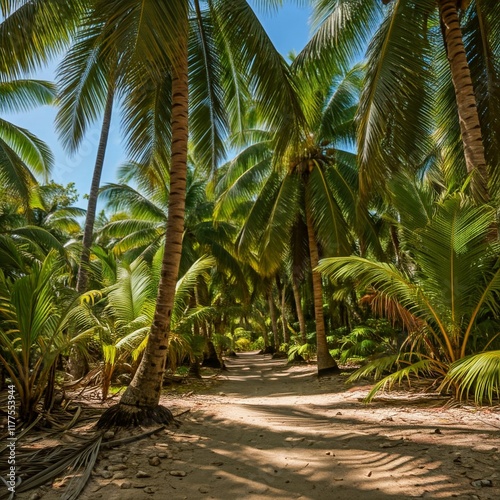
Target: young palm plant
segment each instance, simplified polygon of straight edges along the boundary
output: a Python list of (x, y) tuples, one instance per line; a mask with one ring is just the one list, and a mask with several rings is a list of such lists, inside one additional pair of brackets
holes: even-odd
[[(62, 260), (56, 252), (51, 251), (43, 261), (31, 261), (29, 273), (9, 279), (0, 271), (0, 359), (18, 394), (20, 405), (19, 414), (22, 421), (29, 422), (36, 416), (37, 406), (45, 391), (51, 389), (48, 385), (50, 376), (59, 355), (71, 346), (83, 342), (91, 333), (90, 324), (87, 323), (84, 309), (74, 291), (64, 288), (60, 279), (65, 270)], [(67, 335), (70, 327), (79, 333), (74, 336)]]
[(431, 204), (425, 203), (428, 198), (422, 188), (410, 183), (400, 184), (394, 199), (400, 215), (400, 232), (409, 261), (405, 267), (354, 256), (323, 259), (318, 268), (325, 276), (335, 281), (352, 280), (360, 290), (370, 290), (386, 303), (385, 311), (399, 311), (407, 330), (407, 339), (398, 355), (373, 360), (353, 374), (352, 380), (373, 373), (378, 379), (388, 370), (396, 367), (397, 371), (382, 378), (374, 387), (368, 396), (368, 401), (381, 389), (413, 374), (426, 374), (444, 380), (444, 386), (453, 385), (456, 396), (461, 397), (472, 389), (478, 402), (500, 391), (500, 383), (497, 374), (499, 351), (491, 351), (498, 343), (500, 276), (499, 243), (487, 237), (495, 218), (495, 211), (489, 206), (477, 206), (471, 198), (461, 193), (450, 194)]
[[(145, 349), (154, 314), (162, 253), (160, 249), (149, 264), (139, 257), (130, 264), (123, 262), (119, 265), (116, 283), (102, 290), (89, 292), (89, 297), (106, 295), (106, 305), (99, 315), (94, 314), (93, 319), (96, 323), (95, 330), (99, 337), (103, 356), (102, 379), (102, 399), (106, 400), (114, 371), (118, 365), (131, 361), (136, 364)], [(169, 339), (168, 350), (168, 360), (170, 368), (174, 370), (182, 359), (191, 354), (189, 335), (185, 335), (184, 324), (192, 322), (193, 315), (200, 314), (200, 310), (189, 308), (189, 298), (200, 279), (208, 279), (208, 271), (213, 267), (215, 260), (211, 257), (204, 256), (196, 261), (178, 281), (172, 319), (172, 333)]]

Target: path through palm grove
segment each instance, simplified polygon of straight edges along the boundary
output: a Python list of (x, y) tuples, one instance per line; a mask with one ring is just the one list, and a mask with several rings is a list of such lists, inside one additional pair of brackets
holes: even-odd
[[(221, 382), (204, 392), (164, 398), (162, 402), (177, 414), (182, 423), (179, 429), (171, 428), (149, 438), (102, 453), (90, 481), (80, 498), (133, 500), (148, 499), (235, 499), (261, 500), (270, 499), (336, 500), (429, 498), (500, 499), (500, 413), (499, 409), (478, 410), (472, 407), (447, 407), (447, 400), (410, 393), (392, 393), (367, 406), (360, 401), (367, 392), (368, 386), (347, 387), (342, 374), (318, 380), (313, 365), (286, 366), (286, 360), (273, 360), (270, 356), (253, 353), (243, 353), (227, 362), (228, 369), (221, 377)], [(63, 479), (51, 489), (39, 489), (37, 497), (46, 500), (59, 498), (67, 480)], [(32, 492), (21, 497), (34, 498)]]

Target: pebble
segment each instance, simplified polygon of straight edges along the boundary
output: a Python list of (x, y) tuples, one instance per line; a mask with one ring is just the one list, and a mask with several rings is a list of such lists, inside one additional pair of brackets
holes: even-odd
[(210, 492), (209, 488), (202, 486), (200, 487), (199, 487), (198, 491), (203, 494), (206, 494)]
[(125, 479), (129, 476), (128, 475), (126, 472), (122, 471), (119, 471), (114, 474), (113, 479)]
[(125, 481), (121, 483), (120, 486), (121, 489), (130, 489), (132, 486), (131, 482), (127, 481)]
[(112, 465), (108, 466), (108, 470), (113, 472), (122, 471), (126, 469), (127, 469), (127, 467), (124, 463), (120, 464)]
[(150, 457), (148, 461), (151, 466), (159, 466), (161, 463), (161, 461), (159, 457), (157, 456), (151, 458)]
[(42, 496), (39, 492), (34, 492), (29, 498), (29, 500), (40, 500), (38, 499), (42, 498)]
[(145, 487), (143, 491), (148, 494), (154, 494), (156, 491), (156, 489), (148, 486), (149, 487)]
[(152, 476), (149, 473), (139, 470), (136, 475), (136, 478), (148, 478)]
[(170, 453), (164, 452), (160, 452), (156, 455), (160, 458), (165, 458), (169, 459), (172, 458), (172, 454)]
[(115, 432), (113, 431), (106, 431), (103, 436), (105, 440), (110, 440), (114, 438), (115, 436)]
[(471, 482), (471, 485), (474, 487), (478, 488), (485, 487), (489, 487), (493, 486), (493, 484), (491, 480), (487, 479), (479, 479), (481, 480), (476, 480)]
[(105, 470), (100, 472), (100, 476), (104, 478), (105, 479), (109, 479), (113, 477), (113, 473), (109, 471)]
[(188, 474), (184, 471), (180, 470), (173, 470), (168, 473), (172, 476), (179, 477), (184, 477)]

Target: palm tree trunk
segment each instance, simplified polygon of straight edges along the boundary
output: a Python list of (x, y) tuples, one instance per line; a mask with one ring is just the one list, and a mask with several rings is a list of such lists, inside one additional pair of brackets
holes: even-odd
[(450, 64), (451, 74), (455, 92), (465, 158), (468, 173), (471, 174), (471, 188), (474, 199), (479, 203), (485, 203), (489, 201), (488, 173), (476, 99), (464, 45), (458, 12), (457, 0), (438, 0), (439, 8), (445, 44)]
[(187, 36), (179, 40), (179, 57), (172, 75), (172, 112), (171, 117), (172, 139), (169, 199), (165, 246), (155, 312), (147, 345), (140, 365), (132, 381), (123, 395), (119, 404), (107, 410), (98, 422), (99, 427), (114, 425), (147, 425), (147, 423), (170, 423), (174, 420), (171, 412), (159, 404), (167, 356), (170, 324), (181, 257), (185, 210), (188, 139), (188, 68)]
[(338, 366), (329, 351), (327, 343), (323, 307), (323, 293), (322, 282), (320, 273), (315, 270), (319, 263), (319, 254), (313, 224), (312, 218), (309, 207), (306, 207), (307, 226), (311, 267), (312, 271), (314, 306), (316, 327), (317, 349), (317, 355), (318, 377), (338, 370)]
[[(88, 275), (88, 266), (90, 259), (90, 250), (93, 240), (93, 234), (100, 183), (108, 141), (111, 122), (115, 89), (114, 84), (109, 83), (108, 91), (100, 137), (91, 185), (88, 201), (80, 259), (77, 275), (77, 283), (76, 288), (79, 294), (87, 291)], [(75, 380), (83, 377), (88, 370), (88, 363), (84, 356), (76, 349), (72, 349), (67, 364), (67, 371)]]
[(277, 325), (276, 310), (272, 292), (272, 283), (268, 290), (268, 302), (272, 328), (274, 341), (274, 349), (277, 351), (279, 348), (279, 337)]
[(302, 342), (305, 344), (307, 341), (306, 332), (306, 328), (304, 314), (301, 302), (300, 292), (296, 277), (292, 271), (291, 283), (292, 281), (292, 288), (294, 296), (295, 303), (297, 316), (301, 335)]
[(283, 339), (284, 343), (288, 344), (290, 342), (290, 338), (287, 321), (286, 318), (286, 287), (284, 282), (282, 287), (281, 294), (281, 307), (282, 321)]
[(88, 266), (90, 259), (90, 250), (93, 239), (93, 234), (100, 183), (108, 141), (112, 115), (114, 96), (115, 91), (114, 84), (110, 83), (109, 85), (101, 132), (91, 185), (88, 202), (82, 245), (83, 246), (79, 264), (76, 287), (78, 292), (82, 293), (86, 291), (88, 279)]

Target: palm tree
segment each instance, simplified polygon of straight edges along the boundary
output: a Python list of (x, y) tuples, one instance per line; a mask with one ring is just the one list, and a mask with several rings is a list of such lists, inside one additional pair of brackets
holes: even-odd
[[(252, 134), (261, 140), (248, 146), (229, 166), (226, 176), (220, 181), (218, 217), (229, 217), (241, 210), (242, 204), (250, 204), (236, 242), (241, 255), (247, 258), (263, 276), (274, 276), (287, 258), (295, 263), (295, 274), (303, 272), (300, 267), (309, 264), (312, 274), (318, 362), (318, 375), (325, 374), (338, 368), (328, 350), (323, 309), (323, 288), (320, 274), (316, 270), (321, 252), (327, 255), (349, 255), (354, 247), (354, 235), (351, 228), (356, 228), (356, 178), (357, 172), (355, 154), (342, 147), (352, 141), (354, 115), (359, 90), (360, 70), (356, 68), (344, 75), (338, 72), (333, 83), (325, 90), (299, 79), (299, 86), (310, 125), (301, 129), (303, 140), (297, 147), (291, 148), (281, 157), (272, 150), (272, 135), (265, 132)], [(306, 259), (302, 258), (304, 246), (308, 249)], [(278, 167), (273, 169), (273, 157), (277, 159)], [(367, 228), (371, 222), (366, 215)]]
[[(238, 122), (242, 101), (241, 89), (251, 77), (251, 88), (265, 118), (270, 122), (292, 121), (300, 110), (293, 105), (296, 101), (283, 59), (278, 55), (247, 2), (243, 0), (225, 2), (220, 0), (206, 2), (178, 0), (170, 2), (126, 0), (118, 2), (97, 1), (96, 12), (110, 32), (110, 43), (119, 50), (119, 75), (123, 75), (133, 92), (127, 102), (128, 109), (137, 109), (137, 104), (151, 97), (155, 112), (153, 116), (142, 113), (134, 116), (126, 112), (124, 117), (135, 137), (130, 146), (132, 152), (145, 137), (148, 151), (156, 151), (162, 160), (168, 160), (170, 169), (168, 215), (164, 256), (153, 324), (141, 365), (118, 405), (103, 415), (101, 424), (155, 421), (168, 422), (173, 418), (168, 410), (158, 405), (165, 365), (172, 310), (181, 257), (184, 225), (188, 140), (191, 133), (197, 157), (206, 159), (208, 154), (212, 168), (223, 150), (222, 138), (227, 127)], [(161, 127), (157, 120), (162, 113), (170, 118), (171, 127), (155, 142), (151, 141), (150, 129), (144, 129), (153, 122), (153, 134)], [(171, 101), (156, 101), (158, 92), (170, 90)], [(192, 101), (191, 129), (188, 124), (190, 85)], [(233, 122), (226, 118), (225, 110), (233, 111)], [(165, 158), (163, 147), (170, 145), (169, 157)], [(171, 102), (171, 110), (166, 106)]]
[[(89, 126), (102, 115), (102, 125), (90, 189), (82, 242), (82, 248), (77, 277), (77, 292), (82, 293), (87, 290), (88, 270), (100, 183), (108, 141), (116, 89), (116, 64), (111, 49), (106, 45), (107, 41), (101, 27), (85, 23), (75, 37), (74, 43), (66, 54), (58, 69), (59, 95), (59, 110), (56, 119), (56, 127), (59, 131), (63, 145), (71, 154), (77, 151)], [(72, 376), (81, 377), (83, 367), (73, 364)]]
[[(401, 165), (419, 165), (429, 155), (432, 145), (430, 135), (435, 127), (435, 111), (447, 119), (446, 125), (438, 130), (444, 150), (445, 168), (457, 172), (461, 184), (468, 175), (471, 179), (471, 192), (478, 203), (489, 201), (491, 189), (497, 189), (488, 182), (497, 175), (493, 169), (498, 157), (498, 123), (494, 116), (499, 103), (498, 67), (492, 62), (499, 36), (498, 23), (500, 8), (496, 1), (419, 0), (381, 1), (334, 0), (330, 2), (315, 1), (315, 18), (317, 30), (297, 63), (303, 67), (322, 61), (323, 67), (334, 60), (336, 64), (360, 56), (369, 41), (367, 56), (367, 72), (358, 115), (358, 135), (361, 187), (365, 195), (374, 187), (384, 187), (388, 171), (397, 171)], [(446, 88), (445, 95), (455, 97), (443, 99), (443, 93), (435, 91), (440, 85)]]

